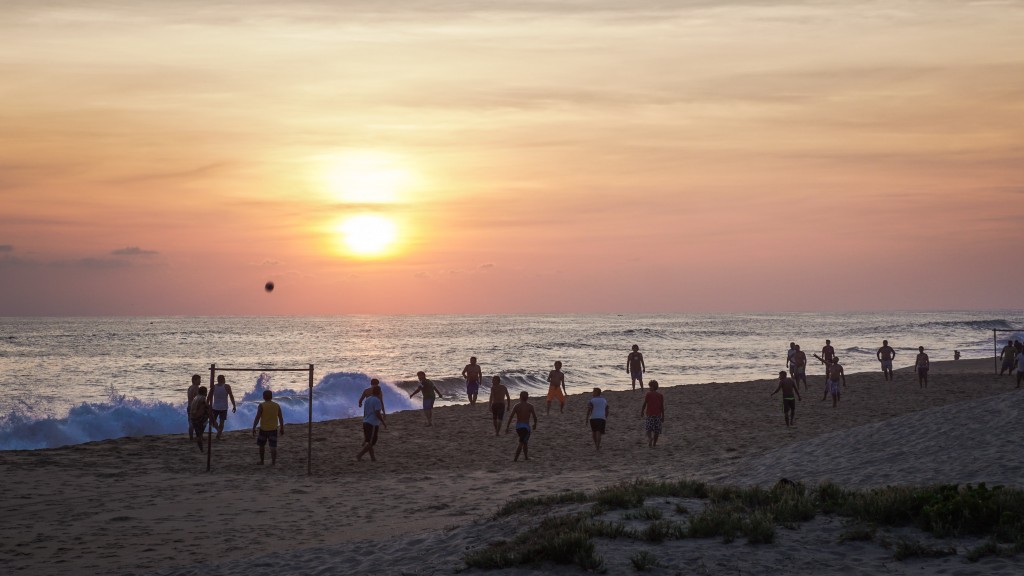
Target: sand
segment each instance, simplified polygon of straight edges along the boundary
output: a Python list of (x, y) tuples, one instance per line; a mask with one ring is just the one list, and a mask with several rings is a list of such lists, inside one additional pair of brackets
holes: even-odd
[[(641, 392), (609, 391), (609, 428), (600, 454), (595, 452), (584, 420), (586, 395), (570, 396), (565, 414), (545, 415), (543, 401), (536, 402), (542, 418), (531, 442), (531, 461), (512, 463), (515, 434), (495, 437), (485, 405), (435, 409), (435, 427), (426, 428), (421, 412), (395, 413), (380, 440), (377, 463), (354, 461), (361, 442), (360, 420), (348, 419), (314, 424), (313, 477), (306, 476), (306, 425), (288, 425), (277, 467), (256, 466), (257, 448), (248, 432), (230, 432), (214, 446), (213, 472), (205, 472), (206, 459), (184, 435), (127, 438), (56, 449), (0, 453), (0, 473), (5, 489), (0, 510), (0, 564), (5, 574), (444, 574), (460, 569), (464, 553), (527, 527), (531, 519), (514, 517), (492, 522), (487, 518), (508, 498), (596, 488), (630, 478), (693, 478), (731, 484), (770, 484), (782, 477), (814, 483), (827, 478), (851, 487), (942, 482), (982, 482), (1019, 486), (1024, 485), (1024, 458), (1018, 438), (1024, 395), (1010, 377), (994, 378), (990, 360), (933, 363), (929, 387), (922, 390), (909, 370), (897, 370), (895, 383), (884, 383), (880, 373), (852, 374), (838, 409), (821, 400), (821, 377), (812, 373), (810, 389), (798, 405), (796, 427), (785, 428), (779, 396), (768, 398), (776, 380), (665, 387), (667, 422), (659, 447), (647, 449), (639, 415)], [(627, 559), (638, 549), (651, 549), (666, 566), (653, 573), (774, 574), (782, 564), (795, 574), (1011, 574), (1024, 572), (1024, 558), (988, 559), (972, 565), (959, 556), (937, 560), (894, 562), (890, 552), (873, 543), (836, 543), (841, 521), (821, 516), (796, 531), (781, 530), (777, 543), (758, 546), (709, 540), (688, 540), (653, 546), (621, 539), (598, 544), (611, 573), (632, 572)], [(579, 572), (575, 567), (541, 567), (500, 573)], [(964, 541), (954, 544), (963, 550), (977, 542)]]

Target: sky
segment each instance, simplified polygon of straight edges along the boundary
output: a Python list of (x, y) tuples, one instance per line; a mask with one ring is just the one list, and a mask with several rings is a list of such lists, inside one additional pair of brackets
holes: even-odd
[(112, 0), (81, 2), (5, 0), (0, 12), (0, 316), (724, 312), (986, 309), (1020, 309), (1024, 273), (1024, 2), (806, 1), (355, 1), (248, 2)]

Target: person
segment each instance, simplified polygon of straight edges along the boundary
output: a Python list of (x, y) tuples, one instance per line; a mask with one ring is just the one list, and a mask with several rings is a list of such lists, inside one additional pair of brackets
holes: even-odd
[(652, 380), (649, 384), (649, 390), (646, 394), (640, 410), (641, 416), (645, 418), (645, 425), (644, 425), (649, 447), (655, 448), (662, 430), (664, 419), (664, 398), (662, 394), (658, 392), (659, 384), (657, 380)]
[(892, 372), (893, 361), (896, 354), (895, 350), (891, 347), (889, 345), (887, 340), (883, 340), (882, 347), (877, 350), (876, 356), (880, 363), (885, 381), (892, 381), (893, 377), (893, 370)]
[(954, 360), (959, 360), (961, 356), (961, 354), (959, 350), (954, 350)]
[(488, 402), (492, 415), (493, 424), (496, 436), (500, 435), (500, 425), (503, 420), (504, 413), (511, 404), (511, 399), (507, 387), (502, 384), (500, 376), (496, 375), (492, 377), (492, 384), (489, 397)]
[(1007, 341), (1006, 345), (1002, 350), (1000, 356), (1002, 360), (1000, 375), (1001, 376), (1008, 370), (1011, 375), (1012, 375), (1015, 362), (1015, 356), (1016, 352), (1012, 341)]
[(192, 403), (201, 385), (201, 376), (198, 374), (194, 374), (191, 378), (191, 384), (187, 390), (187, 395), (186, 414), (189, 424), (188, 426), (190, 441), (193, 441), (195, 432), (192, 425), (191, 414), (191, 409)]
[(840, 379), (842, 382), (842, 386), (846, 387), (844, 370), (839, 362), (839, 358), (833, 355), (831, 364), (826, 369), (826, 380), (825, 393), (822, 399), (823, 401), (831, 394), (833, 401), (833, 408), (836, 407), (841, 396), (840, 385)]
[(919, 346), (919, 352), (916, 357), (915, 362), (915, 370), (919, 377), (919, 387), (927, 387), (929, 366), (929, 357), (924, 351), (923, 346)]
[(415, 390), (410, 395), (410, 399), (416, 394), (422, 392), (423, 402), (422, 404), (428, 427), (432, 426), (432, 409), (435, 401), (435, 397), (439, 397), (443, 398), (443, 394), (439, 391), (432, 381), (428, 379), (423, 371), (416, 372), (419, 384)]
[(643, 376), (645, 372), (645, 365), (643, 355), (639, 350), (639, 346), (634, 344), (630, 353), (627, 357), (626, 368), (626, 372), (630, 374), (632, 389), (635, 390), (638, 380), (642, 391), (644, 387)]
[(832, 363), (832, 359), (835, 355), (835, 351), (833, 346), (831, 344), (830, 340), (826, 339), (825, 344), (821, 351), (821, 358), (825, 366), (827, 372)]
[(787, 369), (789, 369), (792, 375), (792, 360), (794, 355), (796, 351), (796, 342), (790, 342), (789, 347), (787, 351), (787, 358), (786, 363)]
[(550, 414), (552, 399), (557, 398), (560, 406), (560, 413), (564, 413), (565, 398), (567, 394), (564, 381), (564, 375), (561, 371), (562, 364), (559, 360), (554, 363), (554, 369), (550, 371), (547, 380), (549, 384), (549, 388), (547, 396), (547, 409), (546, 414)]
[[(528, 442), (532, 431), (535, 431), (537, 424), (537, 416), (534, 408), (528, 401), (528, 392), (522, 391), (520, 394), (520, 402), (511, 410), (506, 429), (506, 434), (508, 434), (512, 419), (516, 419), (516, 430), (519, 440), (515, 453), (514, 461), (518, 461), (520, 453), (524, 454), (525, 460), (529, 460), (528, 453)], [(530, 422), (531, 417), (534, 422), (531, 429)]]
[(783, 394), (783, 401), (785, 422), (787, 427), (793, 426), (795, 418), (795, 408), (797, 398), (802, 401), (797, 384), (793, 379), (788, 378), (785, 371), (779, 371), (779, 383), (776, 389), (769, 395), (772, 396), (781, 390)]
[(481, 368), (477, 363), (477, 359), (475, 356), (470, 358), (470, 363), (463, 368), (462, 375), (466, 381), (467, 393), (471, 407), (475, 405), (478, 396), (479, 388), (482, 378), (482, 372)]
[(230, 399), (232, 409), (232, 413), (236, 413), (236, 403), (230, 385), (226, 385), (226, 379), (224, 375), (218, 375), (216, 384), (212, 386), (207, 399), (211, 406), (212, 413), (211, 420), (211, 424), (217, 431), (217, 440), (221, 439), (224, 428), (227, 415), (228, 400)]
[(372, 396), (376, 395), (381, 403), (381, 414), (387, 414), (383, 404), (383, 393), (380, 387), (380, 381), (376, 378), (372, 378), (370, 381), (370, 387), (363, 390), (363, 391), (357, 403), (358, 407), (363, 407), (364, 400)]
[(374, 447), (378, 440), (379, 428), (382, 425), (387, 428), (385, 417), (383, 411), (383, 407), (381, 390), (378, 385), (366, 400), (363, 407), (364, 414), (363, 427), (364, 442), (361, 450), (357, 455), (356, 460), (361, 461), (363, 456), (368, 453), (371, 461), (376, 461)]
[(1021, 387), (1022, 380), (1024, 380), (1024, 353), (1017, 355), (1017, 370), (1016, 387), (1019, 388)]
[(585, 422), (589, 421), (592, 434), (592, 438), (596, 449), (600, 449), (602, 437), (606, 430), (606, 421), (609, 414), (609, 408), (600, 388), (594, 387), (592, 394), (593, 397), (589, 400)]
[(197, 390), (189, 407), (189, 414), (191, 426), (200, 451), (204, 452), (203, 443), (203, 436), (210, 414), (209, 405), (207, 401), (207, 391), (206, 387), (200, 386)]
[(285, 423), (283, 417), (283, 412), (279, 404), (272, 400), (273, 395), (271, 390), (264, 390), (263, 395), (264, 402), (260, 403), (255, 415), (252, 427), (252, 434), (257, 436), (257, 424), (259, 428), (257, 442), (259, 449), (259, 465), (263, 465), (265, 461), (265, 447), (269, 442), (272, 465), (276, 464), (278, 436), (283, 436), (285, 432)]
[(794, 381), (798, 384), (803, 381), (805, 392), (807, 388), (806, 369), (807, 359), (806, 354), (801, 350), (799, 345), (795, 345), (795, 349), (792, 358), (791, 371), (791, 375)]

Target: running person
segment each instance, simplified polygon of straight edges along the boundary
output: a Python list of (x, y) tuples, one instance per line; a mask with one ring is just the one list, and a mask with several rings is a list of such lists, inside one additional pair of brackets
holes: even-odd
[(378, 440), (379, 428), (382, 425), (387, 428), (381, 397), (381, 391), (378, 386), (367, 399), (363, 406), (364, 412), (363, 427), (364, 441), (362, 449), (357, 455), (356, 459), (360, 461), (364, 454), (369, 454), (371, 461), (376, 461), (374, 447)]
[(232, 413), (236, 413), (236, 403), (230, 385), (226, 385), (226, 380), (224, 375), (218, 375), (216, 384), (210, 389), (207, 399), (211, 406), (212, 413), (211, 420), (211, 424), (217, 431), (217, 439), (221, 439), (224, 428), (227, 415), (228, 401), (230, 399), (232, 409)]
[(500, 435), (500, 424), (507, 409), (511, 404), (511, 399), (507, 387), (502, 384), (499, 376), (495, 375), (492, 379), (492, 384), (488, 401), (492, 415), (493, 424), (495, 429), (496, 436)]
[[(517, 461), (521, 451), (524, 456), (525, 460), (529, 460), (528, 453), (528, 442), (532, 431), (536, 430), (537, 422), (537, 416), (534, 408), (528, 401), (528, 392), (522, 391), (520, 394), (520, 401), (512, 410), (506, 426), (506, 434), (508, 434), (512, 419), (517, 418), (516, 431), (519, 438), (519, 442), (515, 452), (514, 461)], [(531, 429), (530, 422), (531, 417), (534, 422)]]
[(554, 369), (550, 371), (547, 380), (549, 384), (549, 388), (547, 396), (547, 407), (546, 414), (550, 413), (551, 404), (553, 399), (557, 398), (559, 402), (560, 413), (564, 413), (565, 400), (567, 393), (564, 381), (564, 375), (561, 370), (562, 365), (561, 361), (554, 362)]
[(786, 426), (789, 427), (793, 425), (795, 418), (795, 408), (797, 399), (801, 399), (798, 387), (793, 379), (787, 377), (785, 371), (779, 371), (779, 383), (776, 389), (769, 395), (772, 396), (781, 390), (783, 394), (783, 403)]
[(272, 400), (272, 391), (264, 390), (263, 394), (264, 402), (260, 403), (254, 418), (252, 429), (252, 434), (257, 436), (257, 424), (259, 428), (257, 442), (259, 449), (260, 460), (258, 464), (263, 465), (265, 461), (265, 447), (269, 442), (272, 465), (276, 464), (278, 436), (283, 436), (285, 432), (283, 414), (280, 405)]
[(466, 380), (467, 394), (471, 406), (475, 406), (478, 395), (480, 385), (482, 378), (482, 372), (481, 368), (477, 363), (477, 357), (471, 357), (469, 365), (466, 365), (461, 374)]
[(643, 354), (639, 352), (639, 346), (634, 344), (630, 353), (627, 357), (626, 368), (626, 372), (630, 374), (632, 388), (634, 391), (639, 380), (641, 390), (644, 388), (643, 374), (645, 373), (645, 366)]
[(795, 345), (795, 350), (791, 362), (791, 377), (798, 385), (801, 381), (803, 382), (805, 391), (807, 390), (806, 370), (807, 358), (806, 354), (801, 350), (799, 345)]
[(825, 391), (822, 399), (823, 401), (831, 394), (833, 401), (833, 408), (837, 407), (837, 405), (841, 397), (840, 380), (842, 383), (842, 387), (846, 387), (845, 375), (843, 367), (839, 363), (839, 358), (836, 356), (832, 356), (832, 362), (826, 369), (826, 382)]

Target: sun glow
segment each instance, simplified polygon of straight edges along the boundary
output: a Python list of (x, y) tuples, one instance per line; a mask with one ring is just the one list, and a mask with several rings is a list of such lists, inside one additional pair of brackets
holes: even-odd
[(399, 202), (413, 183), (413, 177), (405, 161), (399, 156), (383, 152), (357, 151), (323, 159), (324, 167), (322, 171), (325, 187), (332, 197), (343, 202), (359, 204), (382, 204)]
[(390, 217), (378, 214), (361, 214), (346, 218), (337, 227), (337, 231), (340, 235), (341, 246), (346, 254), (359, 258), (371, 259), (384, 257), (394, 254), (398, 247), (399, 231), (396, 222)]

